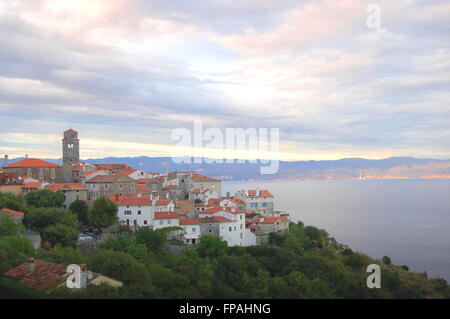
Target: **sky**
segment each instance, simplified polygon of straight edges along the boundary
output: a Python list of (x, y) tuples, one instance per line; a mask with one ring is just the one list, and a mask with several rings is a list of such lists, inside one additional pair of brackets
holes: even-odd
[[(395, 156), (411, 156), (419, 158), (450, 158), (450, 1), (383, 0), (312, 0), (196, 0), (190, 1), (150, 0), (0, 0), (0, 154), (8, 154), (11, 158), (25, 156), (48, 158), (61, 158), (61, 135), (67, 128), (77, 129), (81, 142), (81, 158), (91, 158), (137, 156), (170, 156), (176, 142), (170, 138), (175, 128), (192, 129), (194, 120), (201, 120), (205, 128), (279, 128), (280, 160), (328, 160), (351, 157), (384, 158)], [(376, 28), (367, 26), (369, 4), (378, 4), (380, 23)], [(232, 151), (217, 150), (219, 155)]]

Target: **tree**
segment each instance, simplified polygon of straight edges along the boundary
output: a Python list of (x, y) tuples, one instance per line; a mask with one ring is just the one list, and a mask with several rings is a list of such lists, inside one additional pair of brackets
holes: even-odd
[(383, 256), (382, 259), (383, 263), (387, 265), (390, 265), (391, 264), (391, 260), (390, 257), (386, 256)]
[(67, 265), (72, 264), (87, 264), (89, 259), (80, 252), (72, 247), (63, 247), (58, 245), (52, 249), (46, 250), (43, 249), (38, 251), (38, 258), (51, 262)]
[(11, 235), (15, 235), (19, 233), (24, 230), (22, 223), (17, 223), (10, 217), (6, 215), (0, 215), (0, 237), (5, 236)]
[(226, 254), (227, 248), (227, 243), (214, 236), (206, 236), (201, 239), (201, 240), (197, 250), (200, 257), (211, 257), (215, 258), (223, 255)]
[(33, 256), (34, 252), (34, 249), (31, 244), (27, 239), (20, 236), (7, 236), (0, 239), (0, 274), (2, 274), (6, 271), (26, 261), (28, 257)]
[(110, 200), (105, 197), (100, 197), (94, 201), (93, 208), (90, 210), (88, 215), (89, 223), (92, 227), (99, 229), (105, 228), (118, 223), (118, 216), (117, 218), (118, 206), (114, 202)]
[(137, 241), (136, 236), (131, 234), (120, 236), (115, 238), (111, 237), (107, 239), (101, 244), (100, 248), (109, 249), (117, 251), (129, 253), (129, 254), (138, 259), (144, 257), (147, 253), (147, 248), (145, 244), (139, 243)]
[(29, 205), (37, 208), (42, 207), (61, 207), (65, 200), (65, 196), (62, 192), (58, 191), (57, 192), (53, 192), (49, 190), (38, 190), (40, 191), (35, 191), (28, 193), (25, 197), (26, 203)]
[(136, 238), (138, 243), (144, 244), (149, 252), (153, 252), (154, 253), (159, 254), (163, 252), (165, 241), (166, 243), (166, 238), (162, 232), (158, 232), (153, 230), (148, 227), (139, 228), (135, 233)]
[(13, 193), (4, 193), (0, 192), (0, 208), (7, 208), (25, 213), (25, 215), (28, 211), (24, 198), (22, 196), (11, 194)]
[(45, 228), (42, 232), (43, 238), (48, 241), (54, 245), (61, 244), (59, 245), (65, 246), (76, 247), (77, 242), (79, 233), (77, 229), (73, 227), (64, 224), (56, 223)]
[(76, 200), (70, 205), (69, 210), (76, 215), (79, 222), (84, 225), (89, 225), (88, 214), (89, 208), (86, 202), (82, 200)]
[(42, 232), (46, 228), (57, 223), (76, 228), (78, 227), (78, 223), (75, 215), (64, 209), (58, 208), (36, 208), (31, 210), (32, 211), (25, 216), (25, 222), (37, 231)]
[(146, 268), (129, 254), (110, 250), (100, 249), (90, 256), (90, 264), (92, 270), (98, 272), (115, 279), (123, 281), (127, 284), (149, 284), (149, 277)]

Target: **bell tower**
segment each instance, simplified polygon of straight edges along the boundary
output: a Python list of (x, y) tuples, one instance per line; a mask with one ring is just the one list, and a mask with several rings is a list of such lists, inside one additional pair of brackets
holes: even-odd
[(64, 138), (62, 139), (63, 147), (63, 165), (72, 164), (79, 162), (79, 145), (78, 132), (72, 129), (69, 129), (62, 134), (64, 134)]

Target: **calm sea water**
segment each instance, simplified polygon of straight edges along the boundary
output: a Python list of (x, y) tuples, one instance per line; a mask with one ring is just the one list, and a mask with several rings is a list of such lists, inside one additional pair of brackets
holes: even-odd
[(394, 264), (409, 266), (411, 270), (418, 272), (426, 271), (429, 277), (441, 277), (450, 281), (450, 180), (331, 180), (329, 181), (294, 181), (272, 182), (224, 182), (222, 188), (223, 196), (228, 192), (232, 194), (239, 189), (249, 189), (262, 188), (269, 189), (275, 197), (275, 209), (288, 211), (294, 221), (302, 220), (305, 224), (325, 229), (341, 243), (348, 244), (351, 248), (376, 258), (380, 258), (385, 255), (390, 256)]

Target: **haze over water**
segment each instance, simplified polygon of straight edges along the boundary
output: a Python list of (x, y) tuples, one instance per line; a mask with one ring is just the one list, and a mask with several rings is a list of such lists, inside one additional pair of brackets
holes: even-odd
[(408, 265), (411, 270), (418, 272), (426, 271), (429, 277), (441, 277), (450, 281), (450, 180), (319, 180), (317, 181), (234, 182), (223, 182), (222, 191), (224, 196), (228, 190), (232, 194), (239, 189), (269, 189), (275, 197), (275, 209), (288, 211), (293, 221), (301, 220), (307, 225), (312, 225), (326, 230), (338, 241), (348, 245), (353, 249), (376, 258), (386, 255), (391, 257), (393, 263), (399, 265)]

